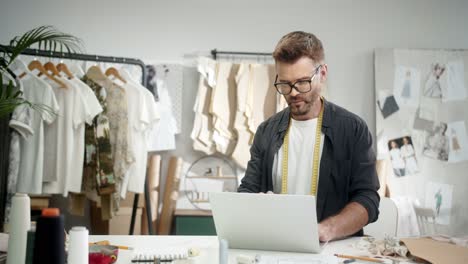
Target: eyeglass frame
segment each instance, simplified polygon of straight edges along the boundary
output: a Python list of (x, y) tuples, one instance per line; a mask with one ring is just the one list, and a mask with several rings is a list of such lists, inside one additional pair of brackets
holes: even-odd
[[(299, 93), (306, 93), (311, 91), (312, 89), (312, 84), (311, 86), (312, 81), (316, 76), (323, 64), (319, 64), (314, 70), (314, 72), (310, 79), (306, 79), (298, 80), (293, 83), (289, 82), (277, 82), (278, 78), (278, 74), (276, 74), (274, 85), (278, 93), (282, 95), (287, 95), (291, 93), (293, 89), (293, 88)], [(299, 91), (299, 90), (295, 85), (300, 82), (308, 82), (309, 84), (309, 90), (304, 92)], [(276, 86), (280, 84), (282, 85), (286, 84), (290, 86), (290, 91), (287, 93), (281, 93), (278, 88), (278, 87)]]

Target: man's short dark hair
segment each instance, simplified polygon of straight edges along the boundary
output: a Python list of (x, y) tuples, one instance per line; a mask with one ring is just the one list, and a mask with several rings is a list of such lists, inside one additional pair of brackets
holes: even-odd
[(282, 37), (278, 43), (273, 53), (273, 56), (276, 61), (291, 63), (295, 62), (302, 57), (307, 57), (311, 59), (316, 62), (324, 61), (324, 51), (322, 43), (314, 34), (301, 31), (294, 31)]

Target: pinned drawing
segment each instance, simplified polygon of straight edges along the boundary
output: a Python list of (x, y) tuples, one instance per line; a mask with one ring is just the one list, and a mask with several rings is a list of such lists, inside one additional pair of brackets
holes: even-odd
[(431, 65), (431, 69), (428, 75), (428, 77), (425, 84), (423, 95), (427, 97), (433, 98), (437, 98), (441, 99), (447, 88), (446, 85), (446, 73), (445, 75), (446, 70), (446, 66), (440, 63), (433, 63), (435, 64)]
[(388, 144), (390, 152), (390, 156), (395, 176), (400, 177), (417, 173), (419, 169), (416, 157), (416, 153), (413, 146), (412, 140), (410, 136), (405, 136), (405, 137), (394, 139), (389, 141)]
[(437, 224), (448, 225), (450, 224), (450, 213), (452, 206), (452, 197), (453, 187), (452, 185), (436, 183), (432, 182), (428, 182), (426, 188), (425, 207), (430, 208), (434, 210), (436, 216), (436, 220), (435, 220)]
[(392, 140), (388, 142), (390, 156), (394, 173), (395, 176), (400, 177), (404, 176), (406, 175), (405, 170), (405, 163), (403, 158), (401, 154), (400, 145), (397, 141), (398, 140)]
[(378, 97), (377, 104), (381, 112), (384, 119), (391, 115), (399, 110), (399, 107), (396, 101), (394, 96), (391, 94), (390, 90), (381, 90), (383, 91), (379, 91), (379, 95)]
[(434, 114), (431, 110), (424, 108), (419, 107), (416, 112), (414, 121), (413, 128), (417, 130), (424, 130), (430, 132), (432, 129), (434, 125)]
[(417, 163), (415, 151), (413, 146), (411, 137), (407, 136), (402, 138), (403, 144), (400, 148), (401, 155), (405, 163), (405, 173), (408, 174), (414, 174), (418, 172), (419, 172), (418, 164)]
[(447, 92), (443, 96), (443, 101), (446, 102), (448, 101), (463, 100), (467, 98), (464, 76), (464, 65), (463, 61), (452, 61), (447, 64)]
[(447, 135), (447, 123), (436, 123), (431, 131), (429, 131), (426, 140), (423, 150), (424, 155), (430, 158), (437, 159), (443, 161), (448, 161), (449, 151), (449, 139)]
[(457, 122), (449, 123), (448, 126), (449, 148), (450, 149), (449, 154), (448, 162), (458, 162), (468, 160), (468, 141), (466, 135), (465, 123), (462, 120)]
[(397, 66), (395, 70), (394, 89), (394, 94), (397, 101), (400, 105), (410, 106), (417, 107), (419, 103), (420, 77), (420, 73), (418, 69), (410, 67), (401, 66)]

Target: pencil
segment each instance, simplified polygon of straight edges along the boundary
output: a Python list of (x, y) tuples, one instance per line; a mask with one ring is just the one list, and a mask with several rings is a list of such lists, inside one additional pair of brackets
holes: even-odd
[(367, 261), (372, 262), (379, 263), (383, 263), (383, 261), (378, 259), (367, 257), (355, 256), (347, 255), (337, 254), (333, 254), (337, 257), (342, 258), (355, 259)]
[[(100, 241), (92, 243), (92, 242), (88, 244), (91, 245), (98, 245), (105, 246), (110, 245), (110, 242), (106, 240), (102, 241)], [(115, 246), (120, 249), (125, 250), (133, 250), (133, 248), (131, 247), (126, 246), (114, 245)]]

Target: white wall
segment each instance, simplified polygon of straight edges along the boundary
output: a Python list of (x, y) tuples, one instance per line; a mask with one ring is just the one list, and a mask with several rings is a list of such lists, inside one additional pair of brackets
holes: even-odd
[(363, 117), (371, 129), (375, 128), (373, 73), (373, 50), (377, 47), (418, 48), (468, 48), (468, 35), (465, 30), (468, 23), (468, 1), (460, 0), (439, 1), (435, 0), (330, 0), (326, 1), (292, 0), (288, 1), (248, 0), (226, 1), (213, 0), (197, 1), (166, 1), (144, 0), (138, 1), (106, 0), (96, 1), (92, 0), (72, 1), (48, 0), (35, 1), (19, 0), (2, 0), (0, 11), (0, 43), (5, 43), (14, 36), (39, 25), (49, 24), (83, 39), (87, 53), (117, 56), (135, 57), (148, 60), (179, 61), (184, 54), (212, 49), (271, 52), (280, 37), (289, 31), (302, 30), (313, 32), (323, 41), (330, 74), (330, 99)]
[[(223, 1), (216, 0), (184, 1), (177, 0), (167, 1), (145, 0), (138, 1), (104, 0), (61, 1), (57, 0), (28, 1), (24, 0), (0, 0), (0, 43), (5, 44), (14, 36), (40, 25), (49, 24), (83, 39), (87, 53), (115, 56), (135, 57), (147, 61), (182, 61), (184, 55), (196, 52), (206, 52), (214, 48), (225, 50), (271, 52), (281, 36), (293, 30), (303, 30), (315, 33), (324, 43), (327, 62), (329, 66), (329, 99), (363, 117), (367, 122), (371, 131), (375, 132), (374, 76), (373, 59), (374, 48), (439, 48), (468, 49), (468, 35), (466, 29), (468, 22), (468, 0), (391, 0), (330, 0), (326, 1), (294, 0), (285, 1), (251, 0)], [(191, 110), (194, 92), (184, 90), (184, 133), (179, 140), (177, 153), (189, 152), (191, 143), (186, 136), (191, 128)], [(197, 79), (191, 72), (188, 77), (185, 81)], [(196, 85), (184, 85), (195, 89)]]

